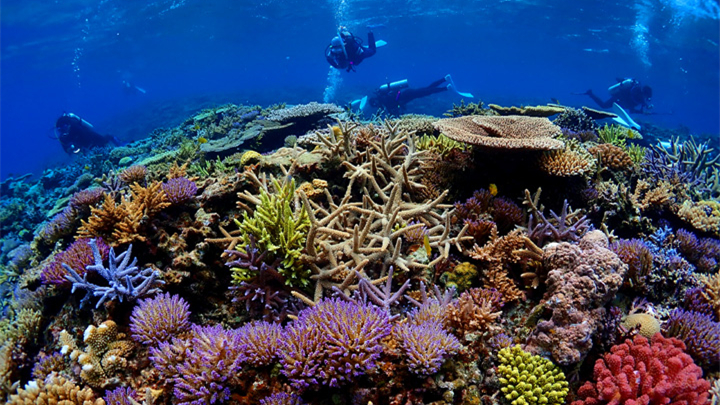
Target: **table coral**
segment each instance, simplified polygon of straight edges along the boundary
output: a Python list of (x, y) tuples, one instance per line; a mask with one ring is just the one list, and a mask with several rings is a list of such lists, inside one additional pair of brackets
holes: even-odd
[(467, 116), (463, 117), (442, 119), (434, 123), (435, 127), (448, 137), (454, 140), (483, 147), (503, 149), (548, 150), (561, 149), (564, 145), (563, 141), (556, 139), (562, 133), (560, 128), (546, 118), (522, 116)]
[(685, 352), (685, 344), (674, 338), (664, 338), (659, 332), (649, 341), (641, 336), (635, 336), (633, 340), (626, 340), (623, 344), (612, 346), (611, 351), (595, 362), (593, 382), (587, 382), (577, 390), (579, 399), (571, 405), (630, 405), (635, 404), (658, 405), (662, 404), (685, 405), (708, 405), (710, 384), (702, 378), (702, 371)]

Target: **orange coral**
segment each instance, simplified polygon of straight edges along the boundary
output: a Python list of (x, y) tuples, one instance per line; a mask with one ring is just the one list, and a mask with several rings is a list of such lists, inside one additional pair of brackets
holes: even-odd
[(459, 298), (446, 308), (446, 320), (445, 324), (455, 330), (457, 335), (462, 338), (468, 333), (477, 332), (487, 332), (492, 330), (497, 327), (493, 322), (501, 315), (500, 306), (500, 293), (489, 290), (474, 288), (462, 293)]
[(442, 119), (432, 124), (446, 136), (457, 141), (491, 148), (506, 149), (553, 150), (563, 148), (564, 142), (555, 138), (562, 134), (561, 129), (546, 118), (523, 116), (467, 116), (463, 117)]
[(470, 253), (471, 257), (480, 261), (485, 265), (484, 280), (484, 286), (487, 288), (494, 288), (501, 292), (503, 301), (510, 302), (520, 299), (524, 299), (524, 293), (518, 289), (513, 280), (509, 277), (505, 268), (505, 264), (518, 264), (522, 259), (512, 253), (525, 247), (522, 230), (515, 230), (507, 235), (492, 240), (482, 247), (475, 246)]
[(661, 181), (655, 187), (646, 181), (641, 179), (639, 180), (633, 193), (630, 197), (630, 199), (634, 206), (638, 208), (642, 211), (657, 209), (657, 210), (669, 207), (675, 202), (675, 194), (672, 190), (672, 186), (666, 181)]
[(131, 186), (131, 195), (129, 200), (122, 196), (119, 206), (110, 196), (106, 196), (103, 205), (99, 208), (91, 207), (91, 215), (86, 222), (84, 219), (75, 239), (83, 238), (102, 237), (112, 246), (147, 240), (142, 234), (143, 227), (157, 212), (170, 205), (162, 188), (162, 183), (155, 182), (147, 187), (143, 187), (136, 183)]

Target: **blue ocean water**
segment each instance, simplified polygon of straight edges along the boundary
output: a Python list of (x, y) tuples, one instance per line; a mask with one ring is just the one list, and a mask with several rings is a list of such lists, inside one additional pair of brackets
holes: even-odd
[[(95, 125), (99, 132), (113, 134), (126, 141), (142, 138), (155, 128), (176, 125), (199, 108), (225, 103), (266, 105), (280, 102), (295, 103), (326, 100), (343, 105), (370, 92), (385, 82), (406, 79), (419, 88), (451, 72), (459, 90), (470, 92), (483, 102), (505, 105), (544, 104), (556, 99), (569, 106), (594, 105), (587, 97), (574, 94), (591, 88), (604, 99), (616, 78), (633, 77), (654, 88), (652, 115), (635, 117), (640, 121), (672, 128), (687, 127), (692, 134), (718, 136), (720, 101), (720, 8), (716, 0), (637, 0), (625, 2), (553, 1), (440, 1), (414, 0), (386, 2), (376, 0), (290, 1), (209, 1), (187, 0), (138, 1), (100, 0), (31, 1), (3, 0), (1, 21), (0, 154), (0, 177), (41, 171), (48, 166), (71, 161), (53, 137), (53, 123), (64, 112), (74, 112)], [(374, 29), (377, 38), (389, 43), (351, 73), (333, 71), (325, 60), (322, 53), (340, 24), (364, 39), (368, 25), (383, 25)], [(449, 92), (410, 103), (408, 111), (440, 115), (461, 99)], [(122, 89), (124, 80), (147, 91), (128, 94)]]

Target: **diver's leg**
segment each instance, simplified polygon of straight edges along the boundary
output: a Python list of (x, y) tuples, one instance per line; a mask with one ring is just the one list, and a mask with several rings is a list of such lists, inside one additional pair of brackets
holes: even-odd
[(398, 99), (399, 104), (403, 105), (415, 99), (425, 97), (433, 94), (442, 92), (447, 91), (447, 87), (426, 87), (424, 88), (414, 89), (410, 88), (402, 90)]
[(427, 88), (435, 88), (446, 83), (448, 81), (444, 78), (432, 82), (429, 86), (428, 84)]
[(586, 94), (599, 106), (602, 108), (610, 108), (615, 100), (611, 97), (608, 101), (604, 101), (597, 96), (591, 91), (588, 91)]

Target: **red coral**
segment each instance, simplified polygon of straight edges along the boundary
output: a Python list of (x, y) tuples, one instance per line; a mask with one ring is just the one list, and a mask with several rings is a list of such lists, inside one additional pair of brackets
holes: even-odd
[(652, 345), (642, 336), (635, 336), (633, 341), (627, 339), (624, 344), (613, 346), (610, 352), (605, 354), (603, 359), (598, 359), (594, 368), (594, 377), (595, 383), (587, 382), (578, 389), (578, 396), (582, 400), (574, 401), (571, 405), (709, 405), (708, 399), (710, 384), (702, 378), (702, 371), (684, 351), (685, 347), (683, 342), (674, 338), (665, 338), (658, 332), (652, 339)]

